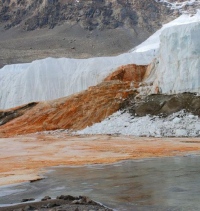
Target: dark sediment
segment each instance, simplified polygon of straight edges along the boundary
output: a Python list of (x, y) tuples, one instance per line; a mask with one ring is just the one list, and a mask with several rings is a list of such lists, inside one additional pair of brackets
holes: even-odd
[(62, 211), (90, 211), (112, 211), (112, 209), (107, 208), (100, 204), (93, 201), (89, 198), (84, 196), (75, 197), (68, 195), (62, 195), (54, 199), (52, 199), (48, 196), (44, 197), (40, 202), (31, 202), (31, 201), (35, 199), (22, 199), (23, 202), (28, 202), (30, 203), (20, 203), (22, 204), (6, 207), (0, 208), (0, 211), (41, 211)]
[(131, 96), (122, 103), (121, 108), (122, 109), (124, 109), (133, 115), (139, 116), (152, 115), (159, 115), (165, 117), (179, 111), (184, 110), (193, 114), (196, 115), (200, 116), (200, 96), (194, 93), (179, 93), (181, 94), (165, 95), (161, 94), (146, 96), (143, 100), (139, 100), (135, 99), (135, 95)]
[(38, 104), (35, 102), (31, 102), (33, 103), (28, 103), (28, 104), (23, 106), (17, 107), (16, 108), (2, 111), (0, 109), (0, 126), (5, 124), (10, 121), (18, 117), (23, 115), (24, 113), (32, 108), (36, 105)]

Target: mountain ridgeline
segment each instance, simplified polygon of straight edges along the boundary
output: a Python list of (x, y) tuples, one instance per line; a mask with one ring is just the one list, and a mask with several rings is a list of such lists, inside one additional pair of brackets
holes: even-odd
[(169, 9), (153, 0), (92, 0), (84, 1), (66, 0), (68, 1), (60, 0), (36, 0), (32, 1), (28, 0), (2, 0), (0, 7), (0, 20), (4, 25), (5, 29), (20, 25), (27, 31), (45, 27), (52, 28), (59, 24), (68, 23), (72, 25), (78, 24), (83, 28), (89, 30), (100, 29), (98, 30), (113, 29), (126, 26), (135, 29), (142, 27), (151, 33), (161, 26), (161, 23), (165, 21), (166, 17), (173, 12)]

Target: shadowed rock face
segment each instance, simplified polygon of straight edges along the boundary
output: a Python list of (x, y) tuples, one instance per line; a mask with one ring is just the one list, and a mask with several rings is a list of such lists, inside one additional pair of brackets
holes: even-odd
[(82, 129), (95, 123), (101, 121), (118, 110), (121, 103), (125, 99), (131, 94), (137, 93), (130, 89), (130, 82), (111, 81), (109, 82), (104, 82), (94, 87), (90, 87), (89, 89), (85, 91), (68, 97), (46, 102), (41, 102), (36, 105), (32, 108), (23, 113), (23, 115), (5, 124), (0, 127), (0, 136), (5, 137), (22, 134), (32, 133), (40, 131), (62, 129), (71, 129), (75, 130)]
[(162, 21), (164, 21), (165, 16), (169, 15), (172, 11), (161, 4), (156, 2), (153, 0), (130, 0), (126, 1), (122, 0), (93, 0), (87, 1), (79, 0), (81, 1), (69, 0), (36, 0), (32, 1), (26, 0), (3, 0), (0, 5), (0, 18), (1, 22), (5, 23), (5, 29), (8, 29), (17, 25), (21, 25), (26, 30), (32, 30), (43, 27), (53, 28), (57, 25), (66, 22), (73, 25), (78, 23), (84, 28), (88, 30), (101, 29), (108, 29), (120, 27), (126, 25), (132, 28), (137, 26), (147, 28), (147, 31), (154, 32), (154, 27), (158, 27)]
[(121, 108), (126, 110), (130, 112), (131, 114), (139, 116), (144, 116), (148, 114), (151, 115), (156, 115), (167, 116), (173, 113), (177, 112), (181, 110), (185, 110), (194, 114), (200, 116), (200, 96), (197, 95), (193, 93), (180, 93), (182, 94), (170, 95), (162, 95), (160, 94), (147, 96), (144, 100), (138, 101), (134, 99), (134, 96), (131, 96), (126, 100), (122, 103)]
[(32, 103), (30, 103), (24, 106), (22, 106), (15, 108), (7, 110), (1, 111), (0, 109), (0, 126), (7, 123), (8, 122), (18, 117), (23, 115), (26, 112), (31, 109), (38, 104), (34, 102)]

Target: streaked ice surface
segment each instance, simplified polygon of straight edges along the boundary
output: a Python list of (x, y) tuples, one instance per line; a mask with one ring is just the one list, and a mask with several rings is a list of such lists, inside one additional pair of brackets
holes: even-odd
[(161, 42), (160, 47), (158, 58), (159, 62), (155, 75), (156, 79), (154, 83), (154, 87), (159, 87), (161, 93), (165, 93), (169, 94), (187, 92), (195, 92), (200, 93), (200, 20), (199, 22), (191, 23), (168, 28), (163, 31), (160, 37)]
[[(184, 157), (161, 158), (153, 159), (147, 159), (135, 161), (126, 161), (117, 163), (110, 165), (95, 165), (79, 167), (59, 167), (50, 169), (49, 173), (46, 174), (47, 178), (43, 180), (33, 183), (26, 183), (19, 185), (8, 187), (7, 190), (19, 190), (19, 193), (10, 193), (10, 195), (0, 197), (0, 207), (7, 203), (17, 203), (23, 198), (31, 198), (40, 199), (45, 196), (48, 195), (52, 197), (63, 194), (80, 195), (86, 195), (90, 197), (94, 200), (99, 201), (108, 206), (120, 210), (136, 210), (165, 211), (170, 210), (177, 211), (200, 210), (200, 176), (200, 157), (195, 155), (189, 155)], [(4, 189), (0, 188), (0, 192), (6, 191), (5, 186)]]

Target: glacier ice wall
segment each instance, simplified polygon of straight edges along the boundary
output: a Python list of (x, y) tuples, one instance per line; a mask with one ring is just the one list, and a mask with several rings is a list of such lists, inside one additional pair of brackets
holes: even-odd
[(99, 83), (111, 72), (118, 67), (122, 65), (135, 63), (138, 64), (146, 64), (150, 63), (154, 56), (153, 57), (154, 52), (150, 49), (148, 52), (134, 53), (136, 52), (122, 54), (114, 57), (104, 57), (85, 59), (72, 59), (62, 58), (58, 59), (50, 58), (35, 61), (31, 63), (24, 64), (8, 65), (0, 69), (0, 109), (4, 109), (13, 107), (35, 101), (51, 100), (69, 95), (86, 89), (90, 86), (93, 86)]
[(179, 25), (171, 27), (166, 29), (161, 33), (160, 40), (160, 47), (158, 59), (159, 61), (156, 72), (156, 80), (154, 83), (154, 91), (158, 87), (161, 93), (165, 93), (169, 94), (174, 93), (191, 92), (195, 92), (200, 93), (200, 21), (192, 23)]

